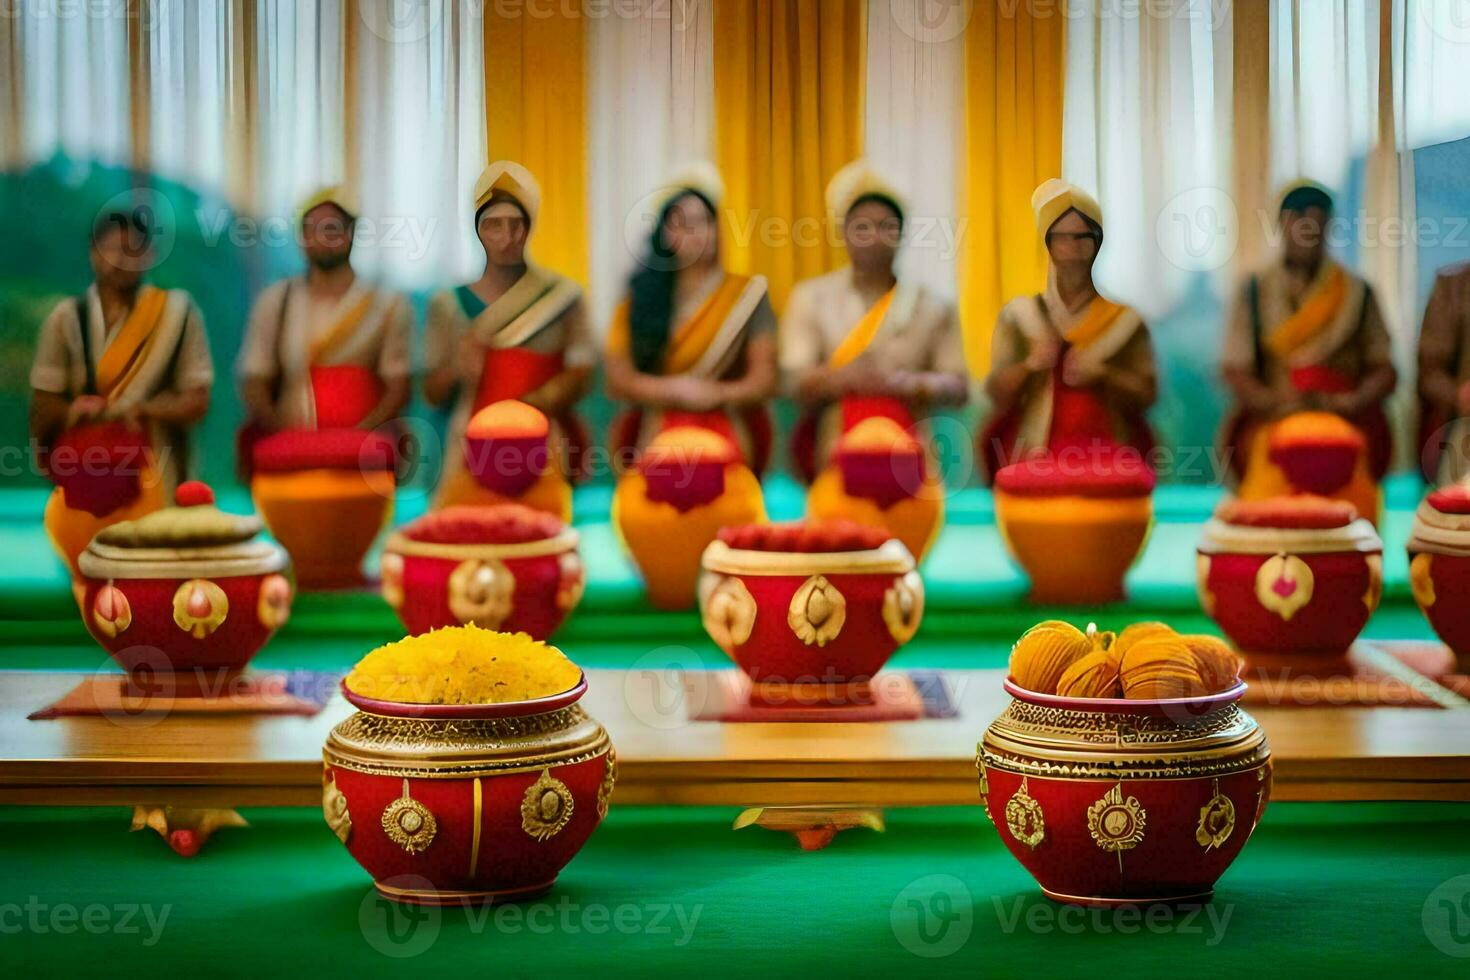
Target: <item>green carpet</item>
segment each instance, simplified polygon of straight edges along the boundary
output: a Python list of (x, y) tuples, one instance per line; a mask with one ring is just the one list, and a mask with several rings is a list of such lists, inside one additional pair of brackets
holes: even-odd
[(195, 860), (178, 859), (150, 832), (129, 834), (122, 810), (0, 809), (0, 861), (6, 883), (0, 906), (0, 963), (11, 976), (104, 972), (113, 977), (278, 974), (284, 970), (343, 977), (391, 971), (400, 976), (835, 976), (848, 975), (1112, 977), (1276, 975), (1462, 977), (1470, 944), (1464, 925), (1444, 904), (1468, 902), (1470, 859), (1470, 806), (1446, 804), (1275, 804), (1208, 907), (1198, 911), (1066, 912), (1044, 900), (975, 808), (889, 812), (887, 832), (849, 831), (825, 851), (804, 855), (785, 834), (729, 829), (734, 810), (617, 808), (545, 900), (501, 911), (400, 912), (372, 896), (367, 879), (312, 810), (246, 810), (252, 829), (223, 831)]

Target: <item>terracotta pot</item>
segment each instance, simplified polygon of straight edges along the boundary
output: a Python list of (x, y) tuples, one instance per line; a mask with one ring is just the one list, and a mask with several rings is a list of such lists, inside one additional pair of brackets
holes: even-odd
[(1431, 493), (1419, 506), (1407, 546), (1410, 562), (1410, 584), (1415, 601), (1438, 636), (1455, 653), (1458, 673), (1470, 673), (1470, 487), (1456, 486)]
[(1233, 504), (1233, 510), (1206, 522), (1197, 551), (1197, 583), (1201, 605), (1242, 653), (1340, 656), (1350, 647), (1379, 603), (1382, 590), (1382, 543), (1372, 525), (1345, 503), (1322, 501), (1333, 513), (1318, 517), (1296, 513), (1270, 518), (1274, 500)]
[(997, 475), (995, 490), (996, 520), (1009, 553), (1031, 579), (1030, 599), (1037, 603), (1076, 605), (1102, 604), (1124, 600), (1124, 576), (1141, 551), (1152, 525), (1153, 474), (1138, 459), (1122, 465), (1104, 461), (1097, 473), (1089, 460), (1087, 471), (1072, 475), (1064, 458), (1040, 457), (1005, 467)]
[(1255, 720), (1236, 706), (1243, 683), (1222, 694), (1175, 700), (1071, 699), (1025, 691), (1007, 679), (1005, 688), (1015, 699), (983, 735), (977, 760), (982, 801), (1004, 844), (1052, 899), (1069, 903), (1107, 905), (1206, 899), (1244, 845), (1263, 814), (1271, 792), (1270, 752), (1263, 732)]
[[(257, 517), (222, 513), (213, 507), (213, 497), (206, 488), (190, 504), (162, 509), (138, 520), (121, 522), (99, 532), (78, 561), (83, 576), (81, 606), (84, 620), (93, 637), (131, 674), (231, 673), (242, 669), (289, 616), (292, 594), (286, 551), (257, 537), (262, 525)], [(181, 503), (201, 485), (187, 483), (178, 490)]]
[(340, 430), (289, 430), (261, 440), (254, 448), (254, 473), (251, 484), (252, 496), (272, 535), (290, 552), (300, 586), (313, 589), (351, 586), (362, 583), (361, 561), (391, 516), (394, 502), (394, 444), (373, 432)]
[[(543, 641), (553, 634), (580, 600), (585, 588), (585, 569), (578, 551), (579, 534), (551, 516), (516, 505), (451, 508), (427, 516), (390, 536), (385, 546), (381, 565), (382, 593), (411, 635), (442, 627), (469, 623), (506, 632), (525, 632)], [(538, 536), (525, 540), (484, 540), (504, 514), (534, 516)]]
[(527, 899), (545, 893), (604, 818), (615, 780), (615, 755), (605, 730), (576, 703), (586, 690), (585, 678), (568, 692), (534, 701), (462, 706), (401, 704), (360, 698), (343, 688), (345, 697), (361, 710), (334, 727), (324, 748), (323, 807), (327, 822), (386, 898), (410, 904), (443, 905)]
[(703, 572), (699, 589), (702, 620), (706, 631), (752, 680), (769, 691), (792, 685), (843, 685), (866, 681), (879, 671), (897, 649), (912, 638), (921, 623), (925, 592), (911, 553), (895, 538), (865, 550), (810, 552), (734, 548), (721, 539), (710, 544), (703, 554)]

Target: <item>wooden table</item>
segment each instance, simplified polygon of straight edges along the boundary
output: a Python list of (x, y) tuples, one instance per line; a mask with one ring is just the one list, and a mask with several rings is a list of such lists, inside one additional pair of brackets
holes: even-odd
[[(616, 802), (630, 804), (919, 806), (977, 803), (975, 745), (983, 729), (1006, 705), (999, 670), (945, 672), (959, 712), (955, 718), (875, 724), (732, 724), (689, 722), (682, 678), (673, 672), (590, 671), (585, 707), (607, 727), (620, 757)], [(76, 673), (0, 672), (0, 804), (121, 805), (169, 803), (184, 806), (320, 805), (321, 748), (329, 729), (351, 709), (338, 698), (315, 717), (262, 716), (172, 717), (122, 724), (100, 716), (31, 721), (25, 716), (68, 692), (83, 676)], [(1275, 758), (1275, 798), (1293, 800), (1470, 800), (1470, 711), (1433, 708), (1251, 706), (1268, 733)]]

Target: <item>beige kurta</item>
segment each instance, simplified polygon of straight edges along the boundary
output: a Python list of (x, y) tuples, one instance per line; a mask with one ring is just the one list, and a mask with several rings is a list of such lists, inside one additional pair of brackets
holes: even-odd
[(314, 366), (356, 366), (371, 369), (383, 380), (407, 377), (411, 370), (412, 309), (406, 297), (357, 279), (340, 298), (323, 300), (312, 296), (303, 275), (273, 284), (262, 293), (252, 310), (236, 368), (241, 379), (280, 379), (276, 409), (285, 427), (314, 428), (316, 415), (310, 374), (312, 345), (326, 336), (346, 314), (368, 300), (369, 307), (349, 335), (323, 354)]
[[(992, 334), (991, 372), (1006, 370), (1027, 360), (1033, 343), (1044, 337), (1059, 345), (1088, 311), (1090, 300), (1071, 310), (1063, 300), (1051, 281), (1042, 294), (1014, 298), (1002, 308)], [(1157, 370), (1148, 327), (1133, 309), (1125, 307), (1105, 332), (1085, 348), (1075, 347), (1068, 352), (1086, 380), (1099, 380), (1105, 375), (1130, 378), (1141, 385), (1155, 386)], [(1051, 435), (1053, 392), (1053, 371), (1036, 371), (1028, 378), (1010, 412), (1020, 415), (1014, 452), (1045, 448)], [(1133, 439), (1121, 410), (1114, 410), (1111, 422), (1115, 438), (1124, 445)], [(1149, 406), (1136, 406), (1139, 412)]]
[[(208, 341), (201, 314), (190, 296), (184, 290), (170, 290), (165, 309), (155, 330), (166, 331), (139, 372), (113, 396), (112, 412), (121, 414), (163, 392), (179, 392), (212, 385), (214, 374)], [(60, 301), (42, 324), (29, 379), (31, 388), (73, 399), (86, 393), (87, 371), (76, 302), (70, 298)], [(153, 423), (149, 433), (154, 448), (156, 462), (168, 493), (187, 473), (188, 432), (182, 429)], [(98, 290), (92, 285), (84, 295), (89, 308), (90, 352), (94, 372), (109, 344), (114, 340), (127, 314), (115, 322), (105, 324)]]
[(1438, 478), (1441, 483), (1457, 482), (1470, 476), (1470, 420), (1459, 416), (1459, 389), (1470, 380), (1470, 262), (1439, 270), (1426, 308), (1420, 334), (1418, 355), (1419, 373), (1418, 388), (1424, 411), (1450, 422), (1451, 429), (1441, 436), (1426, 432), (1436, 443), (1442, 438), (1448, 446), (1440, 459)]

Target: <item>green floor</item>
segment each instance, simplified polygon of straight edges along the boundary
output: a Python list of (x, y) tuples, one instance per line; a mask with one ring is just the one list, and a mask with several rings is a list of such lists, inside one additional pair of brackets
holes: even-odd
[(850, 831), (822, 853), (801, 854), (788, 837), (757, 829), (730, 831), (733, 810), (616, 808), (547, 898), (509, 911), (398, 911), (372, 896), (368, 880), (312, 810), (246, 811), (251, 829), (224, 831), (194, 860), (176, 859), (152, 832), (128, 834), (124, 812), (0, 808), (0, 934), (0, 961), (12, 976), (105, 972), (110, 977), (273, 974), (461, 976), (838, 976), (847, 975), (1113, 977), (1270, 975), (1464, 977), (1470, 937), (1455, 911), (1470, 900), (1470, 806), (1442, 804), (1277, 804), (1205, 909), (1134, 912), (1063, 911), (1042, 898), (975, 808), (892, 812), (886, 834)]

